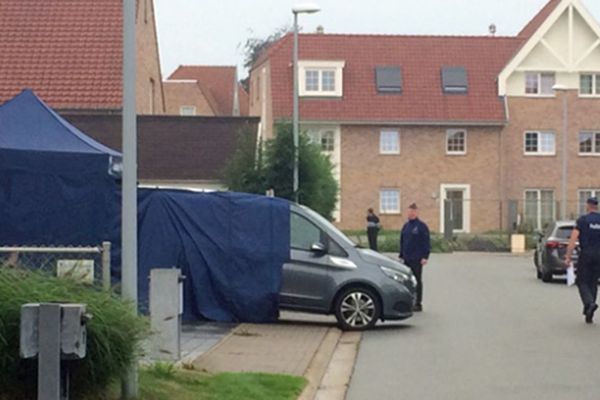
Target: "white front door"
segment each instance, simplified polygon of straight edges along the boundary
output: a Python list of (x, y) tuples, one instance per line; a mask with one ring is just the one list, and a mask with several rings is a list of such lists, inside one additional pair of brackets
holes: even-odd
[[(453, 222), (453, 232), (464, 233), (470, 232), (470, 208), (471, 204), (470, 191), (470, 185), (441, 184), (440, 205), (440, 232), (445, 232), (445, 216), (448, 212)], [(449, 210), (445, 208), (449, 206)]]

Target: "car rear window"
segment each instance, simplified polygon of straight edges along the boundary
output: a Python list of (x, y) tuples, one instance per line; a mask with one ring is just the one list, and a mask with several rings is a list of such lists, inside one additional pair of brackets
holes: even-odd
[(555, 233), (555, 236), (560, 239), (569, 239), (574, 228), (573, 226), (562, 226), (557, 229)]

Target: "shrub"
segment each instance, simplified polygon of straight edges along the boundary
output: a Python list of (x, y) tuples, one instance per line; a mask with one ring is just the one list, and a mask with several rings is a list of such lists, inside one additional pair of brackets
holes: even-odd
[(12, 400), (36, 397), (37, 367), (37, 360), (22, 360), (19, 356), (19, 343), (20, 309), (22, 304), (44, 302), (66, 302), (87, 304), (87, 312), (93, 315), (87, 326), (87, 357), (82, 360), (70, 362), (70, 390), (73, 398), (83, 398), (91, 394), (98, 396), (105, 392), (111, 382), (121, 377), (141, 351), (140, 343), (148, 331), (146, 321), (133, 313), (131, 305), (108, 293), (67, 280), (62, 280), (40, 273), (8, 268), (0, 266), (0, 400)]

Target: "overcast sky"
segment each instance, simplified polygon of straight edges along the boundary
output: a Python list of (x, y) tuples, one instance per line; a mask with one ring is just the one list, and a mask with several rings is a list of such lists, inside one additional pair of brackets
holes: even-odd
[[(546, 0), (345, 0), (312, 0), (323, 9), (317, 14), (300, 16), (300, 24), (305, 32), (312, 32), (321, 24), (327, 33), (425, 34), (479, 35), (487, 33), (489, 24), (496, 23), (498, 35), (514, 35), (546, 4)], [(277, 28), (292, 23), (291, 6), (306, 1), (294, 0), (155, 0), (155, 5), (162, 70), (165, 78), (180, 64), (233, 65), (243, 66), (243, 55), (241, 46), (248, 37), (266, 37)], [(600, 20), (600, 0), (583, 0), (589, 10)], [(240, 77), (245, 77), (246, 71), (239, 70)]]

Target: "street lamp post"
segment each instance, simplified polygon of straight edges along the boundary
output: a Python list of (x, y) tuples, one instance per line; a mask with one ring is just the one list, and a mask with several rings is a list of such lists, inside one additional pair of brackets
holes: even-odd
[(293, 192), (295, 201), (299, 202), (299, 82), (298, 59), (298, 38), (299, 34), (298, 21), (298, 14), (308, 14), (315, 13), (320, 11), (320, 7), (314, 4), (300, 4), (293, 7), (292, 10), (294, 17), (294, 32), (293, 55), (293, 143), (294, 147), (293, 178)]
[(554, 93), (561, 93), (563, 101), (563, 119), (562, 146), (562, 153), (561, 160), (562, 158), (561, 179), (561, 219), (567, 219), (568, 187), (568, 88), (563, 85), (557, 84), (553, 86)]

